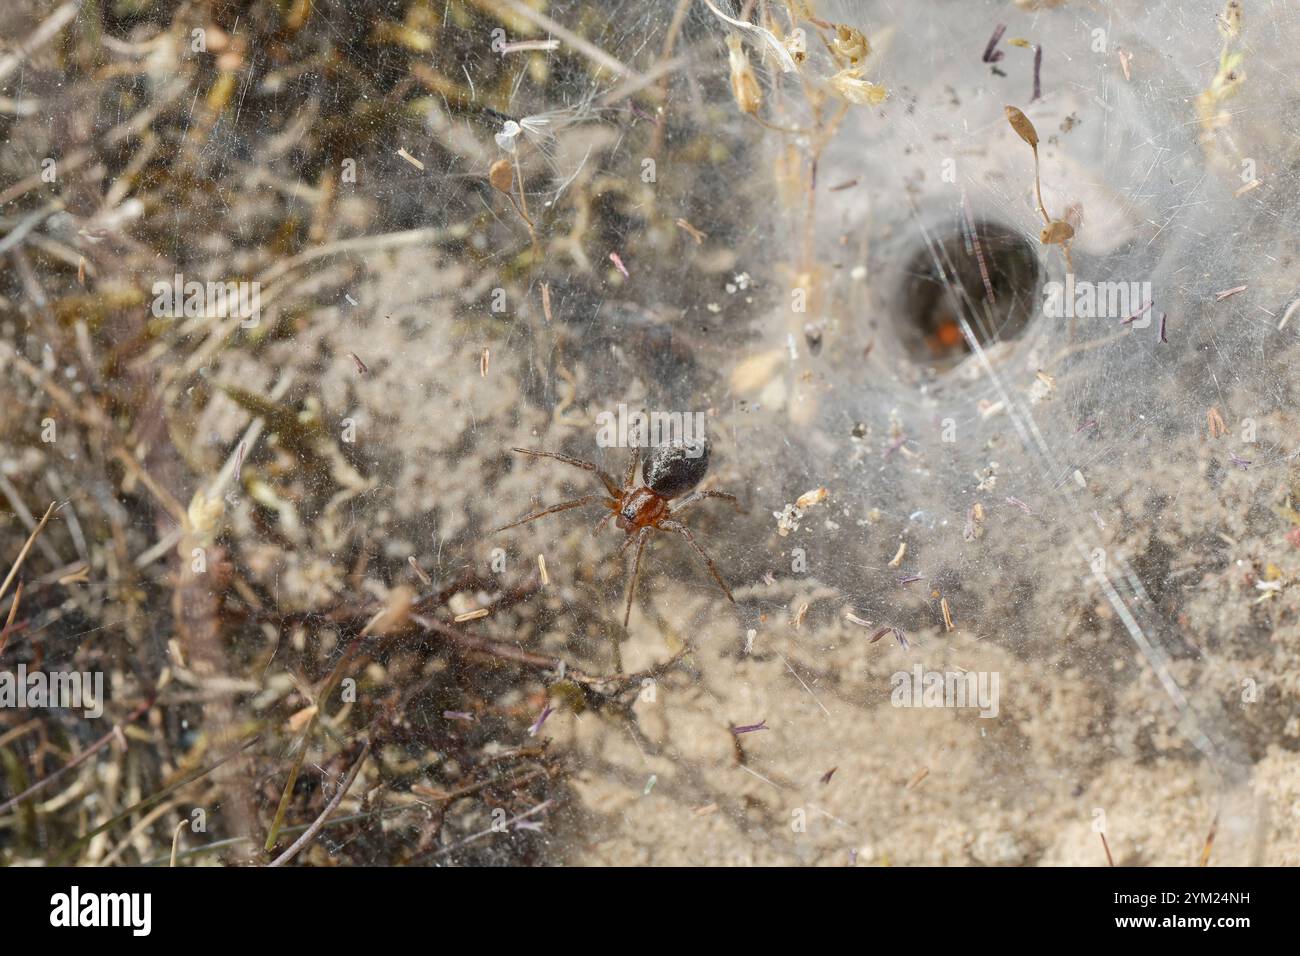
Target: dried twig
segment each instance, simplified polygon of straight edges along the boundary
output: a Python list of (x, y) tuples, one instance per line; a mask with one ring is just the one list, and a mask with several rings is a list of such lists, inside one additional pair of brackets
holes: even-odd
[(353, 784), (371, 749), (371, 742), (368, 738), (360, 755), (353, 765), (338, 791), (307, 831), (268, 866), (279, 867), (288, 862), (312, 842), (323, 827), (331, 814), (335, 811)]

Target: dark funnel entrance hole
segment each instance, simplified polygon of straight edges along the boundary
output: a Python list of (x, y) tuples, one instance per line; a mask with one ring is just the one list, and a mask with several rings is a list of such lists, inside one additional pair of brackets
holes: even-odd
[(967, 228), (965, 222), (938, 234), (934, 248), (922, 244), (909, 260), (899, 309), (895, 313), (900, 339), (915, 362), (944, 367), (954, 364), (971, 351), (959, 321), (962, 316), (968, 321), (977, 341), (984, 346), (1013, 339), (1021, 334), (1036, 311), (1039, 294), (1040, 271), (1035, 247), (1018, 232), (982, 220)]

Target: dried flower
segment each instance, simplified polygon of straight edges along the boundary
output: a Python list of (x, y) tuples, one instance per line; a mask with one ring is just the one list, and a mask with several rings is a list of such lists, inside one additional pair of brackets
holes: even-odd
[(775, 57), (784, 72), (796, 72), (797, 66), (786, 47), (772, 31), (743, 20), (730, 17), (717, 8), (710, 0), (702, 0), (713, 14), (733, 27), (746, 33), (756, 42), (765, 44)]
[[(203, 545), (210, 544), (215, 538), (219, 523), (224, 513), (226, 502), (219, 496), (208, 498), (203, 489), (197, 489), (187, 510), (186, 518), (188, 525), (187, 530), (197, 544)], [(182, 542), (182, 547), (192, 546), (187, 542)]]
[(1040, 242), (1044, 244), (1060, 244), (1074, 237), (1074, 229), (1069, 223), (1062, 220), (1054, 220), (1040, 231)]
[(742, 113), (756, 115), (762, 103), (762, 91), (740, 38), (733, 34), (728, 36), (727, 40), (731, 86), (734, 97)]
[(804, 513), (788, 502), (780, 512), (773, 512), (773, 516), (778, 519), (778, 534), (783, 537), (787, 536), (793, 531), (797, 531)]
[(841, 71), (831, 78), (830, 85), (835, 92), (848, 102), (858, 104), (877, 105), (887, 98), (888, 92), (884, 86), (863, 79), (859, 70), (855, 68), (849, 68)]
[(807, 55), (805, 35), (802, 30), (796, 30), (785, 37), (783, 44), (793, 61), (797, 64), (801, 64), (806, 61)]
[(831, 46), (836, 56), (847, 60), (850, 65), (857, 65), (871, 53), (869, 43), (861, 31), (845, 25), (836, 25), (836, 34), (831, 42)]

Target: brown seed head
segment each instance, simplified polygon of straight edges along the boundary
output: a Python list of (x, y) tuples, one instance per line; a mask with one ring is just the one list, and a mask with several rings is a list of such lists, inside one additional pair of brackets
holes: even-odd
[(1008, 120), (1013, 129), (1027, 144), (1036, 149), (1038, 142), (1038, 137), (1035, 127), (1025, 114), (1019, 109), (1013, 106), (1007, 105), (1005, 111)]
[(489, 170), (488, 178), (491, 185), (500, 192), (510, 194), (513, 180), (513, 171), (510, 161), (502, 158), (493, 163)]

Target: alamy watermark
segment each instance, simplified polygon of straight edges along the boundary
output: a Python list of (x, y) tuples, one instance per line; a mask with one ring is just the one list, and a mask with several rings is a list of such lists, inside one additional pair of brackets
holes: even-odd
[(68, 893), (56, 893), (51, 898), (50, 926), (61, 928), (92, 927), (122, 927), (131, 929), (134, 937), (150, 936), (152, 894), (145, 892), (122, 893), (82, 892), (79, 886), (73, 885)]
[(979, 708), (981, 718), (996, 718), (999, 712), (1000, 672), (965, 671), (955, 672), (924, 671), (918, 662), (911, 672), (899, 671), (891, 676), (891, 704), (896, 707), (933, 708)]
[(254, 328), (260, 323), (260, 281), (205, 282), (191, 279), (187, 281), (181, 273), (176, 273), (171, 280), (159, 280), (152, 285), (152, 313), (155, 317), (184, 318), (212, 318), (235, 317), (240, 319), (242, 328)]
[(1064, 282), (1049, 282), (1044, 285), (1043, 315), (1053, 318), (1100, 318), (1125, 320), (1135, 328), (1146, 328), (1152, 323), (1152, 284), (1148, 281), (1136, 282), (1075, 280), (1073, 273), (1067, 273)]
[(698, 457), (704, 453), (705, 416), (702, 412), (628, 411), (626, 404), (620, 403), (615, 411), (603, 411), (597, 414), (597, 446), (602, 447), (637, 448), (657, 447), (678, 443), (685, 444), (687, 457)]
[(28, 671), (24, 664), (19, 664), (16, 671), (0, 671), (0, 708), (50, 709), (55, 708), (82, 709), (85, 718), (96, 719), (103, 715), (103, 690), (104, 676), (102, 672)]

